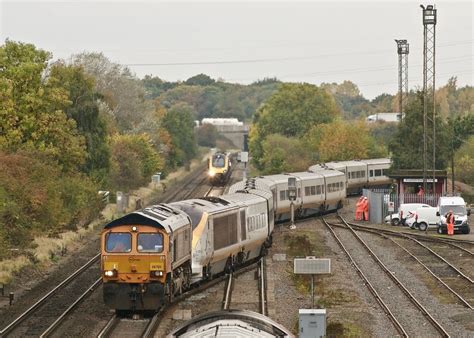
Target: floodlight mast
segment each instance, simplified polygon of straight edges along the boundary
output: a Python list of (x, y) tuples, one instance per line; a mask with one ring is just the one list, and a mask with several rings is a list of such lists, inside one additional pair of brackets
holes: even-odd
[[(437, 9), (432, 5), (425, 6), (421, 5), (422, 10), (422, 14), (424, 30), (423, 61), (423, 148), (423, 186), (425, 193), (427, 190), (428, 164), (428, 154), (429, 128), (428, 123), (432, 122), (432, 133), (431, 137), (432, 145), (432, 158), (433, 192), (435, 194), (436, 182), (436, 120), (435, 97), (435, 31), (437, 20)], [(429, 99), (431, 99), (433, 106), (432, 117), (428, 117), (428, 107)]]
[(398, 85), (399, 107), (400, 119), (404, 119), (404, 113), (405, 107), (407, 103), (408, 97), (408, 63), (409, 45), (407, 40), (400, 40), (394, 39), (397, 44), (398, 62)]

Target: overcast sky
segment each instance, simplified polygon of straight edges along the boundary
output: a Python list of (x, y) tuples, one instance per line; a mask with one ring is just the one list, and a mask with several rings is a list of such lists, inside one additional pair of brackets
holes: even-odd
[[(276, 77), (284, 81), (317, 83), (350, 80), (356, 83), (365, 97), (371, 99), (384, 92), (396, 94), (398, 64), (395, 39), (407, 39), (410, 44), (409, 67), (409, 88), (422, 85), (422, 60), (423, 30), (420, 1), (334, 1), (276, 2), (272, 1), (252, 2), (248, 1), (234, 2), (224, 0), (219, 2), (183, 1), (166, 2), (162, 1), (12, 1), (0, 0), (0, 38), (32, 43), (53, 53), (54, 59), (67, 58), (72, 54), (84, 51), (99, 51), (115, 62), (129, 65), (139, 78), (149, 73), (169, 81), (184, 80), (198, 73), (205, 73), (216, 79), (247, 84), (265, 77)], [(436, 62), (437, 86), (444, 85), (449, 77), (457, 75), (459, 85), (473, 85), (473, 5), (471, 1), (437, 1), (423, 4), (435, 4), (438, 11)]]

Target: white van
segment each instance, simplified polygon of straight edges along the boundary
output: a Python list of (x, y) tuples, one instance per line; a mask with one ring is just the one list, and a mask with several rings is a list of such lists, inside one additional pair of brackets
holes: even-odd
[(417, 209), (420, 208), (427, 208), (431, 207), (430, 205), (421, 203), (408, 203), (404, 204), (401, 204), (399, 208), (398, 214), (399, 216), (399, 220), (402, 225), (407, 225), (405, 221), (406, 221), (406, 218), (411, 214), (409, 213), (414, 214)]
[(420, 231), (426, 231), (429, 227), (438, 226), (439, 222), (438, 209), (437, 207), (421, 207), (423, 208), (418, 208), (415, 212), (415, 221), (416, 227), (418, 227)]
[(446, 215), (452, 209), (455, 218), (454, 231), (458, 230), (465, 234), (470, 234), (470, 229), (468, 221), (468, 217), (471, 211), (466, 209), (466, 203), (462, 197), (440, 197), (438, 204), (438, 233), (442, 234), (447, 232)]

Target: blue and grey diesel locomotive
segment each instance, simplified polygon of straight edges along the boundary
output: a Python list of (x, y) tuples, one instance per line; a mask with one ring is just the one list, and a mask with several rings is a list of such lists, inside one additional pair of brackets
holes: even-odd
[(117, 310), (155, 310), (196, 283), (209, 279), (214, 275), (233, 270), (243, 264), (264, 254), (272, 242), (272, 235), (275, 219), (280, 220), (287, 218), (290, 207), (288, 196), (288, 177), (295, 177), (297, 182), (297, 196), (294, 202), (299, 216), (306, 216), (314, 213), (327, 212), (342, 207), (346, 195), (345, 188), (345, 174), (334, 170), (325, 170), (315, 173), (308, 172), (262, 176), (237, 183), (230, 187), (230, 193), (219, 197), (205, 197), (152, 206), (132, 213), (107, 224), (101, 234), (102, 257), (101, 262), (104, 301), (111, 308)]

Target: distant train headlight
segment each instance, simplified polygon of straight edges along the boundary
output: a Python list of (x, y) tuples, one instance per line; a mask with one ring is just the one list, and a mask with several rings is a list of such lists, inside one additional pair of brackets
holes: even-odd
[(106, 270), (104, 273), (105, 276), (108, 277), (116, 277), (117, 273), (117, 270)]
[(150, 271), (150, 275), (153, 277), (159, 277), (163, 276), (163, 271)]
[(211, 170), (208, 172), (208, 174), (210, 177), (214, 177), (215, 176), (215, 172)]

